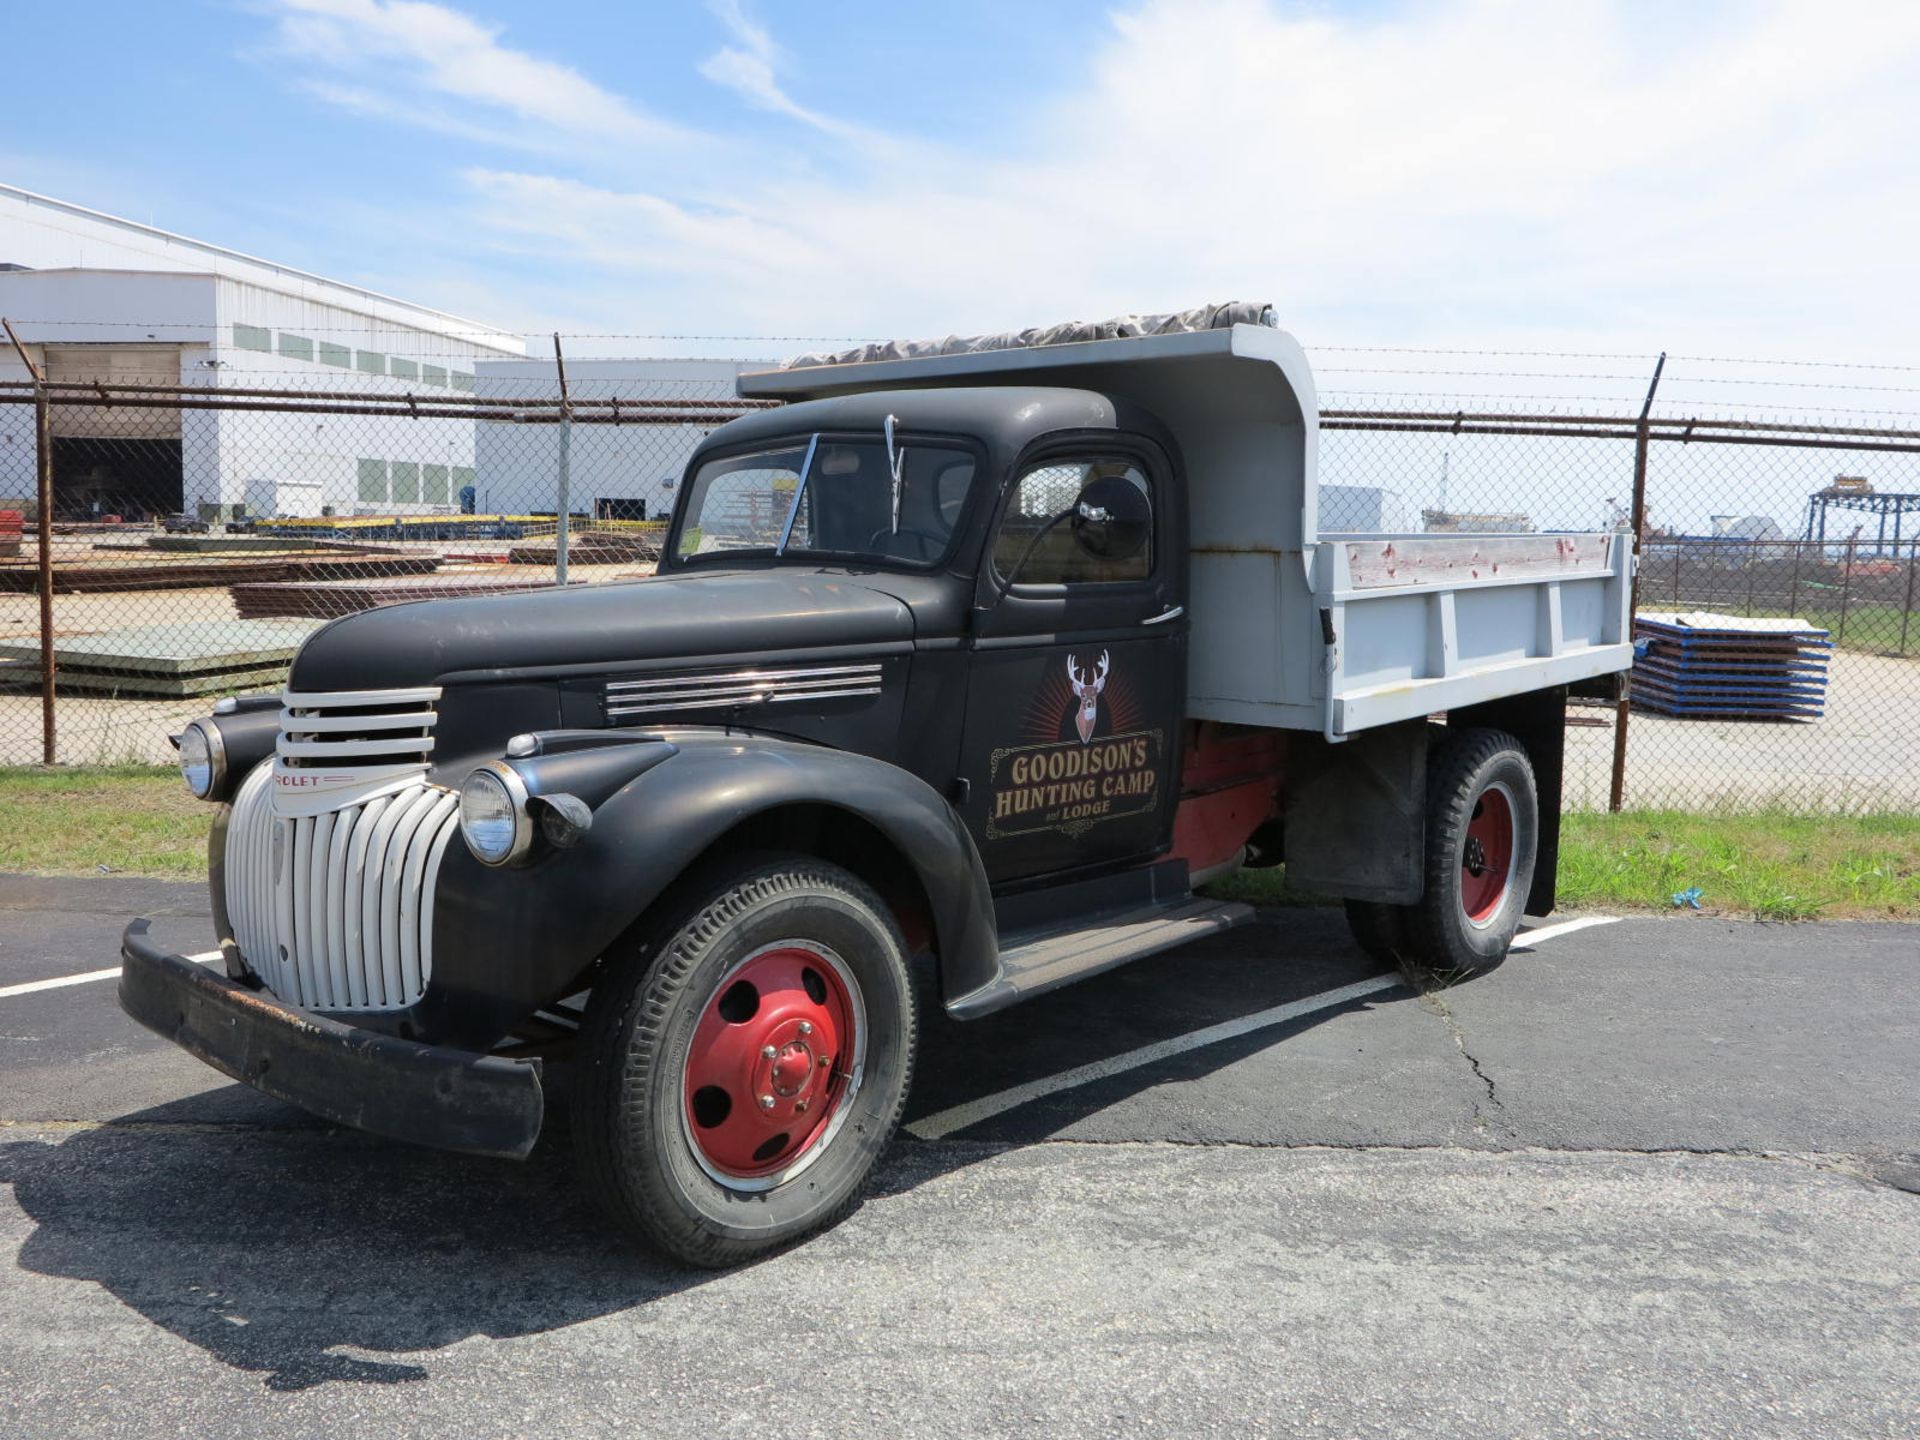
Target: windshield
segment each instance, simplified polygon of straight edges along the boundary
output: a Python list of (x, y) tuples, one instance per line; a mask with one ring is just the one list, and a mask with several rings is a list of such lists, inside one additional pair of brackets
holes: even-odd
[(725, 554), (849, 557), (930, 566), (946, 556), (973, 482), (976, 464), (970, 452), (951, 444), (902, 443), (899, 523), (897, 533), (892, 523), (893, 491), (885, 441), (809, 436), (764, 449), (706, 461), (693, 477), (672, 552), (680, 561)]

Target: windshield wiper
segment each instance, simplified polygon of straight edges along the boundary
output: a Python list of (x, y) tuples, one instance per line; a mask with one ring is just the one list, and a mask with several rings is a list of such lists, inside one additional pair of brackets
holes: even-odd
[(797, 484), (793, 504), (786, 519), (775, 554), (777, 558), (784, 556), (802, 503), (820, 437), (816, 431), (810, 438)]
[(885, 418), (883, 426), (887, 451), (887, 459), (891, 482), (891, 534), (897, 536), (900, 532), (900, 516), (902, 489), (902, 474), (905, 456), (904, 449), (896, 450), (895, 437), (896, 416), (888, 414)]

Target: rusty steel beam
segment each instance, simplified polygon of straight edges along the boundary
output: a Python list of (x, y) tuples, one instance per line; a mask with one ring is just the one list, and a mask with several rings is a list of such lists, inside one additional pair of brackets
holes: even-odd
[(1631, 422), (1623, 422), (1623, 428), (1607, 429), (1549, 424), (1540, 419), (1515, 420), (1511, 418), (1503, 425), (1424, 421), (1393, 423), (1382, 421), (1363, 421), (1329, 420), (1322, 417), (1320, 429), (1374, 433), (1441, 434), (1452, 435), (1467, 434), (1558, 438), (1635, 439), (1636, 432)]
[[(1372, 433), (1516, 436), (1607, 439), (1639, 442), (1638, 423), (1625, 420), (1612, 429), (1554, 423), (1547, 417), (1531, 417), (1524, 423), (1488, 424), (1447, 419), (1400, 423), (1377, 421), (1322, 420), (1320, 429)], [(1650, 427), (1647, 439), (1655, 443), (1708, 443), (1724, 445), (1920, 454), (1920, 431), (1884, 432), (1909, 437), (1902, 440), (1819, 438), (1851, 433), (1831, 426), (1821, 431), (1776, 435), (1744, 433), (1704, 434), (1666, 433)], [(1879, 433), (1863, 430), (1863, 436)]]
[[(520, 399), (509, 396), (463, 396), (456, 402), (441, 396), (422, 396), (413, 389), (397, 394), (373, 394), (364, 390), (270, 390), (248, 386), (155, 386), (151, 384), (113, 384), (106, 386), (99, 380), (47, 380), (47, 392), (71, 390), (98, 397), (108, 391), (117, 396), (234, 396), (249, 399), (345, 399), (349, 401), (380, 401), (404, 406), (407, 401), (426, 401), (430, 406), (448, 402), (477, 407), (514, 407), (518, 405), (551, 405), (558, 402), (543, 396)], [(778, 399), (633, 399), (616, 396), (597, 399), (573, 399), (574, 406), (613, 407), (617, 405), (662, 405), (695, 411), (762, 411), (780, 406)], [(31, 384), (17, 380), (0, 380), (0, 390), (31, 390)]]
[[(1633, 416), (1530, 414), (1524, 412), (1408, 411), (1328, 409), (1321, 412), (1321, 423), (1362, 421), (1417, 422), (1449, 430), (1474, 424), (1522, 422), (1560, 427), (1577, 426), (1606, 426), (1624, 428), (1636, 435), (1641, 421)], [(1654, 438), (1724, 438), (1700, 434), (1719, 430), (1796, 435), (1828, 435), (1873, 438), (1920, 438), (1920, 429), (1896, 427), (1859, 427), (1701, 418), (1649, 417), (1647, 424)], [(1682, 430), (1683, 436), (1666, 436), (1668, 430)], [(1342, 422), (1341, 428), (1369, 428)]]
[[(561, 419), (557, 403), (543, 402), (550, 410), (526, 412), (474, 410), (463, 406), (420, 404), (377, 405), (236, 398), (216, 392), (199, 396), (161, 397), (118, 397), (113, 403), (117, 409), (183, 409), (270, 413), (302, 413), (406, 419), (467, 419), (505, 424), (555, 424)], [(679, 412), (624, 409), (618, 412), (575, 413), (573, 423), (607, 425), (720, 424), (747, 411)], [(100, 406), (97, 395), (54, 395), (47, 396), (49, 405)]]
[[(472, 408), (528, 408), (559, 403), (550, 397), (488, 397), (463, 394), (456, 402), (411, 391), (391, 395), (366, 392), (213, 386), (173, 386), (142, 384), (103, 385), (96, 381), (47, 381), (43, 387), (51, 393), (75, 392), (114, 404), (119, 396), (172, 397), (186, 405), (194, 397), (214, 396), (249, 399), (301, 399), (406, 405), (410, 403), (455, 404)], [(573, 407), (741, 411), (775, 408), (781, 401), (644, 398), (572, 398)], [(0, 381), (0, 390), (31, 390), (30, 382)]]

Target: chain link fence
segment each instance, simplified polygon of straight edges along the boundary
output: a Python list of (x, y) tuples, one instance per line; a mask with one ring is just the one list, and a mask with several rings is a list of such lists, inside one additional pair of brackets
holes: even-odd
[[(549, 362), (372, 382), (345, 370), (325, 384), (178, 386), (0, 379), (0, 764), (169, 760), (168, 734), (223, 693), (276, 688), (304, 635), (331, 617), (408, 599), (626, 579), (651, 573), (688, 455), (713, 428), (753, 407), (733, 398), (732, 369), (712, 362), (580, 365), (565, 382)], [(1412, 396), (1322, 412), (1320, 524), (1323, 531), (1477, 533), (1630, 527), (1641, 510), (1640, 633), (1646, 646), (1633, 705), (1576, 704), (1568, 725), (1568, 803), (1603, 808), (1613, 795), (1618, 731), (1626, 733), (1620, 798), (1631, 807), (1916, 810), (1920, 799), (1920, 427), (1776, 419), (1722, 409), (1705, 419), (1638, 407), (1481, 395), (1454, 409)], [(739, 500), (714, 519), (753, 530), (755, 495), (774, 500), (793, 476), (742, 476)], [(39, 456), (45, 448), (52, 503), (42, 515)]]
[[(748, 408), (712, 382), (656, 382), (637, 400), (596, 381), (561, 387), (507, 377), (458, 396), (389, 396), (355, 392), (55, 384), (0, 384), (0, 763), (113, 763), (170, 759), (168, 735), (223, 694), (278, 688), (304, 636), (333, 617), (412, 599), (596, 583), (651, 574), (684, 463), (702, 437)], [(42, 520), (38, 458), (45, 434), (52, 502)]]
[(1321, 426), (1322, 528), (1472, 532), (1632, 528), (1639, 475), (1642, 524), (1635, 633), (1639, 650), (1629, 706), (1576, 702), (1568, 726), (1567, 798), (1572, 806), (1697, 809), (1778, 807), (1799, 811), (1916, 811), (1920, 796), (1920, 428), (1763, 419), (1562, 412), (1542, 407), (1468, 410), (1325, 410)]

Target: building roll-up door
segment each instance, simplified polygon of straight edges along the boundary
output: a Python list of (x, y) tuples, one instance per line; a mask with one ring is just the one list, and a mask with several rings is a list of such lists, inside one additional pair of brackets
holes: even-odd
[[(179, 346), (49, 345), (45, 350), (46, 379), (53, 382), (178, 386), (181, 382), (181, 351)], [(181, 431), (180, 411), (171, 408), (60, 404), (51, 407), (50, 421), (54, 437), (134, 439), (180, 439)]]

